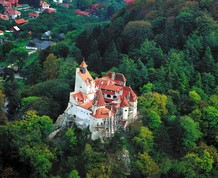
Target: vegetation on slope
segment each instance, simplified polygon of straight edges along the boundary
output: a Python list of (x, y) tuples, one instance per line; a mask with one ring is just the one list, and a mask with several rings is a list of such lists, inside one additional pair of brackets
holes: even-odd
[[(214, 0), (199, 0), (193, 1), (181, 0), (177, 1), (171, 0), (164, 1), (160, 0), (137, 0), (116, 13), (109, 24), (104, 27), (97, 26), (93, 29), (81, 31), (71, 31), (66, 39), (56, 45), (40, 52), (33, 63), (28, 67), (24, 68), (23, 73), (26, 89), (24, 89), (23, 84), (9, 81), (5, 82), (5, 94), (14, 100), (10, 101), (14, 104), (14, 118), (23, 118), (14, 122), (7, 122), (4, 112), (0, 112), (1, 116), (0, 138), (1, 142), (0, 146), (0, 168), (2, 175), (46, 177), (138, 177), (216, 177), (218, 173), (218, 57), (218, 19), (217, 12), (218, 2)], [(46, 114), (55, 119), (53, 114), (58, 114), (63, 111), (62, 93), (66, 94), (66, 101), (68, 92), (74, 83), (74, 73), (77, 63), (81, 62), (82, 56), (84, 56), (94, 76), (100, 76), (109, 70), (122, 73), (126, 76), (128, 84), (139, 94), (138, 105), (141, 116), (141, 122), (133, 123), (127, 130), (116, 133), (113, 138), (107, 140), (103, 143), (98, 140), (94, 141), (89, 140), (87, 129), (82, 131), (75, 128), (70, 128), (62, 133), (56, 140), (48, 140), (47, 136), (52, 126), (51, 120), (40, 114)], [(129, 160), (122, 159), (126, 149), (129, 153)], [(3, 92), (0, 96), (0, 106), (4, 107)], [(24, 112), (32, 109), (37, 110), (40, 115), (29, 111), (25, 116)], [(43, 101), (43, 107), (35, 107)], [(78, 32), (78, 37), (74, 36), (73, 32)]]

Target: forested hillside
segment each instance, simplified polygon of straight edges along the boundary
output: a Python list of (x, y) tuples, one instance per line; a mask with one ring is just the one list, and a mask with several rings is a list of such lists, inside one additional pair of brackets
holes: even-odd
[[(34, 62), (24, 67), (21, 72), (26, 82), (15, 81), (5, 81), (0, 94), (0, 107), (4, 109), (4, 94), (10, 99), (11, 108), (9, 108), (11, 119), (7, 118), (1, 109), (0, 116), (0, 172), (2, 177), (67, 177), (72, 178), (85, 177), (89, 178), (154, 177), (200, 177), (217, 177), (218, 173), (218, 0), (164, 0), (138, 0), (117, 11), (112, 17), (110, 23), (82, 29), (73, 28), (68, 30), (67, 37), (57, 44), (37, 53)], [(88, 129), (82, 131), (75, 127), (67, 129), (55, 139), (49, 140), (48, 136), (58, 115), (63, 113), (68, 101), (69, 92), (73, 90), (75, 69), (84, 57), (94, 78), (102, 75), (109, 71), (122, 73), (127, 77), (127, 82), (138, 95), (138, 109), (140, 113), (140, 119), (125, 130), (118, 132), (110, 139), (90, 141)]]

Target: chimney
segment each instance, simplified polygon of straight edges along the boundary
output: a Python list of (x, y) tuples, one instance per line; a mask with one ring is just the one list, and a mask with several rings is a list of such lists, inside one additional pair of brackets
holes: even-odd
[(112, 80), (115, 80), (115, 72), (112, 72), (111, 77)]

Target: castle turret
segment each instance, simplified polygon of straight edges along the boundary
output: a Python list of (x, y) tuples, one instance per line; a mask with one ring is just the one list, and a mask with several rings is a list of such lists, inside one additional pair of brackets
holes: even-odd
[(76, 76), (75, 89), (76, 93), (77, 91), (81, 91), (84, 94), (88, 94), (89, 101), (90, 100), (94, 99), (95, 86), (95, 82), (87, 69), (87, 65), (84, 60), (83, 60), (79, 67), (76, 70)]

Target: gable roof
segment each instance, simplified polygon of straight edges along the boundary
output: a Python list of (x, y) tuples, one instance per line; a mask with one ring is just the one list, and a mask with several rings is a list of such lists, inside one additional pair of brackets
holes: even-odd
[(19, 11), (9, 8), (4, 12), (4, 14), (15, 15), (21, 15), (21, 11), (20, 13)]
[(40, 15), (38, 13), (34, 12), (30, 12), (27, 14), (31, 17), (38, 17)]
[(123, 97), (123, 98), (120, 105), (122, 107), (129, 107), (130, 105), (127, 100), (126, 97)]
[(100, 108), (96, 110), (95, 114), (93, 114), (91, 115), (95, 118), (100, 118), (104, 119), (109, 118), (115, 115), (114, 114), (111, 110), (110, 110), (107, 108)]
[(21, 25), (27, 22), (22, 18), (20, 19), (15, 20), (15, 22), (16, 24)]
[(95, 106), (101, 107), (102, 106), (106, 106), (103, 95), (101, 90), (99, 90), (96, 92), (96, 96), (95, 103), (94, 101)]
[(78, 9), (76, 9), (75, 12), (75, 14), (79, 15), (88, 16), (90, 15), (90, 13), (85, 11), (82, 11)]
[(124, 85), (124, 84), (126, 81), (126, 79), (124, 75), (120, 73), (110, 72), (109, 72), (104, 76), (107, 77), (108, 77), (112, 80), (118, 85)]
[(3, 20), (9, 20), (9, 19), (8, 15), (6, 15), (0, 14), (0, 19)]

